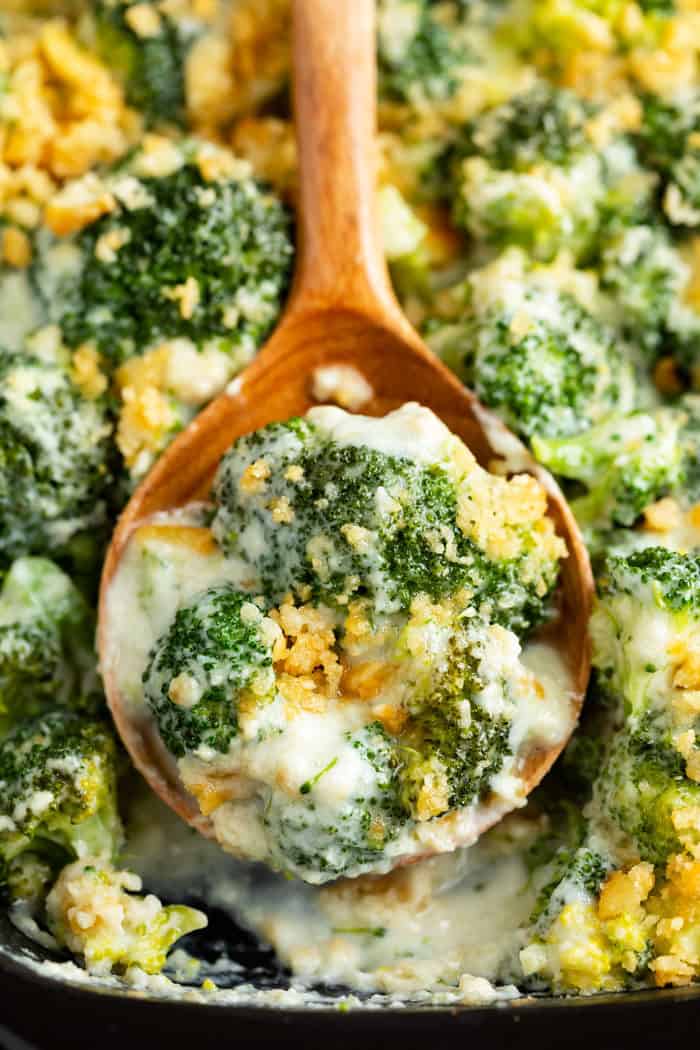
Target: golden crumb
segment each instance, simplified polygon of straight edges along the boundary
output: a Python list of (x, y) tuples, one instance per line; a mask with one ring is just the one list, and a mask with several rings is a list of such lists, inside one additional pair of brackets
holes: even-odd
[(666, 497), (648, 506), (643, 512), (644, 520), (644, 528), (649, 531), (661, 533), (668, 533), (679, 527), (682, 519), (682, 512), (678, 503), (670, 497)]
[(95, 247), (95, 256), (101, 262), (108, 264), (115, 262), (120, 249), (129, 242), (131, 234), (128, 228), (113, 228), (100, 236), (97, 241)]
[(185, 548), (197, 554), (206, 556), (216, 553), (217, 547), (210, 530), (204, 527), (169, 524), (149, 524), (138, 527), (134, 535), (135, 541), (141, 544), (153, 542)]
[(346, 669), (343, 674), (341, 687), (343, 695), (365, 701), (374, 699), (384, 691), (390, 678), (394, 676), (396, 669), (384, 661), (372, 659), (354, 665)]
[(246, 495), (251, 495), (259, 493), (264, 490), (271, 473), (268, 463), (263, 459), (259, 459), (247, 467), (242, 474), (239, 483), (239, 490)]
[(248, 163), (229, 152), (210, 145), (201, 146), (197, 154), (196, 162), (203, 179), (208, 182), (221, 181), (227, 179), (237, 179), (249, 176), (251, 169)]
[(10, 266), (19, 269), (25, 269), (30, 265), (32, 258), (32, 247), (28, 236), (24, 231), (15, 226), (6, 226), (2, 232), (2, 260)]
[[(304, 680), (306, 693), (312, 688), (322, 697), (334, 697), (338, 695), (343, 670), (336, 651), (336, 638), (332, 620), (327, 612), (310, 605), (295, 606), (290, 599), (269, 613), (269, 618), (279, 626), (283, 635), (275, 644), (273, 655), (276, 670), (280, 675)], [(299, 693), (298, 688), (288, 684), (286, 696), (298, 704), (305, 694)]]
[(654, 887), (654, 870), (652, 865), (647, 863), (639, 863), (627, 871), (616, 871), (611, 874), (603, 885), (598, 902), (598, 915), (601, 920), (608, 920), (627, 912), (634, 912), (649, 895)]
[(125, 20), (134, 33), (140, 37), (146, 39), (158, 36), (161, 31), (162, 25), (161, 17), (157, 8), (147, 3), (138, 3), (128, 8), (124, 15)]
[(340, 530), (341, 533), (351, 548), (359, 554), (366, 554), (371, 551), (374, 539), (373, 535), (370, 530), (355, 524), (349, 523), (342, 526)]
[(284, 475), (284, 479), (294, 484), (300, 483), (304, 478), (304, 471), (302, 467), (295, 464), (293, 464), (286, 468)]
[(117, 205), (114, 197), (99, 177), (93, 174), (89, 174), (80, 179), (70, 182), (47, 203), (43, 218), (50, 230), (58, 236), (66, 236), (76, 233), (102, 216), (115, 210)]
[(191, 320), (192, 317), (200, 302), (201, 294), (199, 284), (195, 277), (190, 275), (184, 283), (168, 288), (164, 288), (162, 293), (164, 297), (173, 301), (179, 305), (180, 314), (183, 320)]
[(102, 371), (102, 358), (97, 349), (89, 344), (85, 344), (73, 352), (71, 363), (71, 378), (84, 396), (91, 400), (96, 399), (107, 391), (108, 381), (106, 376)]
[(144, 472), (150, 465), (154, 457), (164, 446), (167, 436), (177, 424), (177, 417), (169, 398), (155, 387), (148, 386), (140, 390), (127, 385), (122, 391), (123, 404), (117, 429), (117, 444), (129, 468), (138, 473)]
[(289, 524), (294, 520), (295, 514), (294, 510), (287, 496), (281, 496), (271, 500), (268, 506), (271, 512), (273, 522), (276, 524)]

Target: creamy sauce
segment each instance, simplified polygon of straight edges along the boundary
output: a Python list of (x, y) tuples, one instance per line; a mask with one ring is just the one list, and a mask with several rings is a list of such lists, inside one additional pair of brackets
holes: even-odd
[(314, 983), (342, 984), (358, 992), (380, 992), (409, 998), (449, 991), (459, 999), (470, 986), (464, 975), (496, 981), (516, 967), (520, 927), (526, 923), (536, 897), (521, 852), (537, 831), (537, 823), (519, 816), (511, 818), (472, 847), (419, 863), (379, 879), (343, 880), (321, 889), (271, 873), (262, 867), (234, 860), (189, 829), (151, 795), (144, 795), (133, 802), (125, 864), (140, 874), (148, 886), (164, 896), (193, 894), (220, 908), (272, 946), (283, 963), (298, 977)]

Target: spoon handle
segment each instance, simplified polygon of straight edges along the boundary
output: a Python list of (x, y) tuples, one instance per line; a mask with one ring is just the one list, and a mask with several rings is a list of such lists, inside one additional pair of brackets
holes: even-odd
[(294, 310), (312, 311), (337, 306), (371, 316), (397, 309), (385, 265), (376, 215), (375, 199), (376, 145), (375, 0), (293, 0), (294, 101), (300, 172), (300, 245), (291, 304)]

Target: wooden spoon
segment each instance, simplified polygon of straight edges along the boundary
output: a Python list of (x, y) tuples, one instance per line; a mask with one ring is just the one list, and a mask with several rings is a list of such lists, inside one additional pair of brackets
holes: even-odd
[[(249, 367), (170, 446), (134, 494), (119, 520), (105, 563), (101, 587), (98, 645), (108, 700), (117, 728), (136, 766), (161, 798), (204, 835), (213, 836), (212, 824), (181, 784), (176, 767), (149, 720), (127, 707), (117, 688), (115, 671), (119, 656), (110, 646), (110, 609), (106, 596), (133, 529), (147, 518), (206, 496), (220, 458), (235, 439), (269, 423), (304, 414), (312, 403), (312, 376), (319, 365), (350, 364), (368, 380), (374, 395), (361, 411), (379, 417), (411, 400), (427, 406), (460, 436), (484, 466), (516, 443), (512, 435), (429, 351), (403, 315), (391, 289), (375, 214), (375, 129), (376, 95), (374, 8), (373, 0), (294, 0), (294, 90), (300, 166), (300, 233), (295, 279), (286, 310), (274, 334)], [(521, 463), (547, 487), (550, 514), (569, 549), (561, 574), (559, 619), (549, 628), (549, 636), (563, 657), (572, 680), (572, 716), (579, 714), (591, 665), (586, 628), (594, 589), (587, 553), (572, 515), (554, 481), (521, 448)], [(564, 740), (555, 747), (533, 751), (527, 758), (524, 775), (529, 790), (540, 781), (564, 746)], [(496, 822), (511, 805), (485, 806), (481, 831)]]

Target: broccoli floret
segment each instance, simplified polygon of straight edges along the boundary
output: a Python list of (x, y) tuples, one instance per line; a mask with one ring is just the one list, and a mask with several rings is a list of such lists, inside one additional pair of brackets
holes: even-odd
[[(289, 591), (341, 608), (353, 597), (368, 596), (379, 613), (406, 609), (419, 592), (439, 600), (466, 587), (472, 592), (474, 604), (497, 621), (521, 634), (547, 615), (546, 596), (556, 581), (558, 544), (550, 533), (542, 531), (544, 504), (531, 520), (516, 524), (509, 520), (509, 503), (526, 479), (506, 483), (480, 469), (465, 448), (428, 411), (409, 405), (380, 421), (346, 415), (338, 409), (317, 408), (306, 418), (269, 426), (236, 442), (223, 459), (213, 487), (217, 507), (211, 528), (226, 554), (244, 557), (255, 569), (267, 598), (276, 603)], [(390, 431), (391, 426), (440, 427), (442, 449), (432, 463), (371, 447), (373, 428)], [(512, 538), (507, 557), (491, 555), (487, 531), (495, 527), (496, 516)], [(352, 418), (354, 426), (367, 429), (368, 441), (336, 439), (334, 429)], [(488, 523), (479, 514), (483, 489), (492, 489)]]
[(700, 617), (700, 558), (695, 554), (681, 554), (663, 547), (654, 546), (607, 558), (599, 582), (599, 598), (591, 623), (594, 651), (594, 662), (599, 685), (608, 698), (624, 708), (628, 715), (641, 716), (650, 707), (663, 711), (668, 707), (670, 654), (664, 639), (675, 636), (678, 652), (682, 654), (685, 636)]
[(460, 67), (469, 59), (468, 50), (458, 38), (458, 26), (450, 25), (436, 17), (435, 4), (428, 0), (382, 0), (378, 9), (379, 32), (378, 36), (379, 82), (380, 96), (392, 101), (415, 102), (424, 99), (442, 101), (450, 98), (458, 88)]
[(612, 296), (623, 335), (635, 346), (642, 348), (651, 360), (662, 350), (669, 336), (669, 324), (673, 323), (672, 314), (687, 278), (687, 269), (666, 231), (660, 227), (643, 225), (625, 228), (610, 235), (604, 240), (601, 251), (600, 272), (601, 288)]
[(50, 706), (66, 706), (95, 711), (103, 701), (94, 665), (94, 615), (67, 575), (51, 562), (42, 558), (23, 558), (14, 562), (5, 578), (0, 595), (0, 729), (4, 729), (23, 719), (34, 717)]
[(539, 893), (530, 920), (537, 932), (546, 930), (565, 905), (573, 899), (594, 901), (600, 890), (601, 886), (612, 867), (610, 860), (585, 843), (575, 848), (564, 847), (558, 850), (546, 869), (549, 875), (548, 880)]
[(660, 865), (683, 848), (683, 823), (674, 816), (700, 804), (700, 786), (686, 775), (686, 763), (693, 755), (683, 744), (694, 721), (684, 716), (685, 691), (694, 684), (693, 645), (700, 621), (700, 556), (680, 554), (662, 547), (650, 547), (628, 555), (608, 558), (600, 585), (599, 599), (591, 623), (595, 666), (600, 686), (617, 708), (611, 707), (613, 722), (621, 726), (613, 733), (594, 792), (593, 806), (632, 839), (641, 858)]
[(207, 926), (206, 917), (196, 909), (178, 905), (165, 906), (153, 895), (142, 897), (138, 895), (142, 887), (140, 878), (130, 872), (114, 870), (103, 858), (90, 858), (79, 860), (65, 867), (47, 898), (46, 909), (50, 929), (58, 941), (83, 958), (88, 972), (95, 974), (104, 974), (134, 966), (149, 974), (161, 973), (171, 946), (184, 935)]
[(168, 749), (177, 757), (205, 748), (225, 753), (238, 732), (237, 704), (244, 690), (252, 692), (260, 699), (270, 692), (273, 683), (271, 647), (260, 632), (262, 614), (246, 595), (225, 584), (207, 590), (190, 604), (178, 611), (170, 626), (154, 647), (143, 677), (146, 698), (157, 721), (160, 733)]
[(485, 792), (492, 778), (502, 767), (505, 759), (512, 751), (510, 740), (511, 722), (507, 717), (493, 718), (480, 704), (471, 703), (471, 717), (467, 726), (458, 705), (469, 698), (469, 690), (450, 696), (445, 696), (437, 689), (430, 704), (426, 704), (415, 713), (401, 739), (403, 797), (409, 810), (421, 814), (423, 794), (432, 787), (446, 788), (440, 805), (443, 811), (466, 806)]
[(38, 858), (47, 863), (54, 872), (69, 860), (88, 854), (110, 859), (121, 844), (122, 833), (116, 802), (116, 746), (110, 731), (100, 722), (84, 719), (68, 712), (53, 712), (19, 724), (0, 741), (0, 887), (6, 895), (13, 896), (16, 888), (28, 882), (22, 873), (25, 855), (33, 866)]
[(85, 35), (88, 43), (93, 46), (123, 84), (128, 104), (143, 113), (149, 124), (182, 123), (185, 115), (185, 63), (188, 51), (204, 27), (192, 15), (177, 17), (152, 0), (96, 0), (84, 22)]
[(616, 735), (597, 782), (593, 802), (633, 841), (641, 859), (657, 865), (665, 865), (670, 856), (683, 851), (683, 845), (673, 818), (674, 813), (700, 805), (700, 786), (685, 776), (685, 760), (672, 744), (664, 719), (655, 720), (647, 715)]
[[(456, 224), (474, 236), (499, 246), (519, 245), (539, 259), (548, 260), (563, 246), (579, 255), (589, 247), (599, 221), (599, 209), (607, 192), (604, 160), (587, 137), (586, 127), (593, 110), (571, 93), (540, 85), (477, 117), (464, 131), (454, 151), (453, 213)], [(585, 194), (576, 188), (584, 182)]]
[(430, 345), (490, 407), (496, 411), (510, 427), (528, 439), (536, 435), (546, 438), (565, 437), (585, 430), (614, 411), (630, 411), (635, 405), (635, 384), (633, 370), (617, 348), (614, 333), (601, 324), (570, 295), (544, 285), (525, 286), (519, 296), (512, 287), (508, 296), (461, 322), (436, 328), (429, 339)]
[(660, 174), (663, 184), (663, 208), (666, 216), (673, 225), (696, 227), (700, 222), (700, 151), (696, 141), (697, 133), (700, 128), (700, 99), (693, 98), (678, 104), (653, 95), (643, 99), (643, 121), (638, 137), (641, 154), (648, 165)]
[(680, 554), (663, 547), (651, 547), (631, 553), (627, 558), (609, 558), (599, 588), (602, 600), (611, 602), (624, 596), (664, 610), (700, 616), (700, 559), (695, 555)]
[(0, 351), (0, 559), (6, 560), (28, 553), (59, 553), (78, 534), (102, 525), (108, 517), (106, 496), (111, 480), (111, 429), (105, 404), (100, 400), (87, 400), (81, 396), (64, 365), (25, 354), (10, 354)]
[(594, 543), (596, 533), (602, 533), (615, 526), (632, 526), (646, 507), (679, 486), (683, 477), (684, 455), (681, 439), (685, 417), (683, 413), (672, 409), (661, 409), (650, 413), (639, 412), (603, 421), (583, 434), (561, 439), (533, 438), (532, 448), (538, 460), (559, 476), (582, 484), (588, 491), (570, 502), (580, 524)]
[(315, 784), (334, 764), (332, 760), (315, 778), (301, 785), (301, 799), (291, 800), (281, 792), (272, 792), (265, 807), (264, 824), (273, 838), (273, 859), (276, 865), (310, 882), (320, 882), (370, 869), (382, 864), (388, 848), (410, 816), (401, 794), (400, 761), (398, 747), (379, 723), (372, 723), (347, 736), (347, 740), (361, 764), (361, 771), (356, 774), (358, 793), (332, 809), (317, 805), (314, 795)]
[[(106, 186), (117, 203), (114, 209), (76, 235), (72, 244), (78, 255), (63, 281), (47, 295), (50, 318), (60, 325), (66, 344), (76, 347), (90, 341), (108, 360), (116, 363), (168, 340), (187, 339), (199, 349), (215, 348), (230, 353), (239, 367), (252, 356), (277, 319), (289, 280), (293, 253), (290, 214), (280, 201), (251, 176), (247, 165), (223, 150), (192, 142), (181, 146), (165, 145), (167, 174), (150, 175), (152, 159), (147, 150), (137, 154), (126, 167), (106, 176)], [(39, 258), (39, 283), (52, 269)]]

